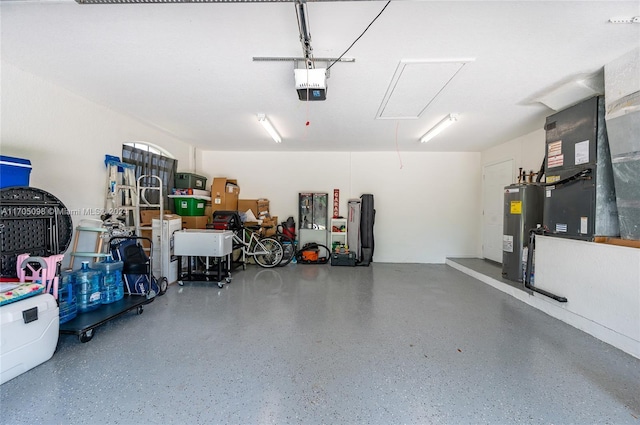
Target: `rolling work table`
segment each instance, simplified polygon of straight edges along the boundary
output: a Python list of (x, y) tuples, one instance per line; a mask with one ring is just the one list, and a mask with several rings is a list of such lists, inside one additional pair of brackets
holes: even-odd
[[(190, 281), (195, 280), (216, 281), (220, 288), (231, 281), (231, 256), (233, 249), (233, 232), (228, 230), (200, 229), (185, 229), (174, 233), (174, 253), (178, 258), (178, 282), (181, 286), (184, 280)], [(183, 273), (182, 262), (182, 257), (187, 257), (187, 271)]]

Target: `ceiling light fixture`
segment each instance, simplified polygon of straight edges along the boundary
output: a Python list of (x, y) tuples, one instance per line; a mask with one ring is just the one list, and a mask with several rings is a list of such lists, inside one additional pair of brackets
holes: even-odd
[(258, 120), (260, 123), (265, 129), (277, 144), (282, 142), (282, 138), (281, 137), (271, 123), (267, 118), (265, 114), (259, 113), (257, 115)]
[(452, 124), (458, 120), (458, 114), (454, 113), (451, 113), (442, 120), (428, 131), (425, 135), (420, 138), (420, 143), (426, 143)]
[(276, 3), (285, 2), (293, 2), (297, 0), (76, 0), (77, 3), (82, 4), (122, 4), (145, 3), (153, 4), (162, 3), (257, 3), (278, 2)]

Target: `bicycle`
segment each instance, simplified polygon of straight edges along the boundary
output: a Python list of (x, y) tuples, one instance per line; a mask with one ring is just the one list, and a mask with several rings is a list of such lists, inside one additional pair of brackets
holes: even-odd
[[(277, 266), (281, 261), (283, 257), (283, 247), (277, 239), (270, 237), (262, 237), (259, 231), (259, 227), (253, 228), (243, 227), (233, 234), (234, 254), (239, 250), (241, 254), (243, 270), (246, 270), (246, 257), (249, 256), (253, 257), (258, 265), (265, 268), (271, 268)], [(236, 264), (240, 259), (236, 256), (233, 260)], [(245, 240), (248, 235), (248, 241)]]
[(279, 241), (283, 248), (283, 257), (278, 266), (285, 266), (291, 262), (294, 258), (296, 254), (296, 247), (295, 240), (287, 235), (283, 233), (283, 226), (279, 224), (276, 228), (276, 232), (273, 237)]

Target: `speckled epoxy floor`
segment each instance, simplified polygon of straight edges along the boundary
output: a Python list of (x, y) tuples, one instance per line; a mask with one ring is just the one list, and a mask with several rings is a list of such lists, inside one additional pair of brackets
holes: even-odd
[(418, 424), (517, 423), (640, 424), (640, 361), (446, 265), (372, 263), (370, 267), (355, 268), (307, 265), (293, 265), (269, 271), (254, 266), (234, 274), (233, 284), (221, 289), (206, 283), (186, 283), (183, 288), (173, 284), (166, 295), (149, 304), (142, 315), (129, 314), (99, 327), (92, 341), (81, 345), (75, 336), (61, 335), (58, 350), (50, 361), (0, 386), (1, 424), (144, 424), (261, 424), (265, 423), (334, 424)]

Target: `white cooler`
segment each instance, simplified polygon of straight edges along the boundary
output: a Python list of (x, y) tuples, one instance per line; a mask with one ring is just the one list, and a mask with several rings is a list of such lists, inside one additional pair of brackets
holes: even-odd
[(29, 370), (51, 358), (56, 348), (59, 332), (59, 309), (56, 301), (51, 294), (41, 294), (8, 304), (0, 306), (0, 384), (5, 382)]
[(232, 254), (233, 249), (233, 232), (228, 230), (200, 229), (186, 229), (174, 233), (174, 254), (184, 256), (196, 256), (221, 257)]

